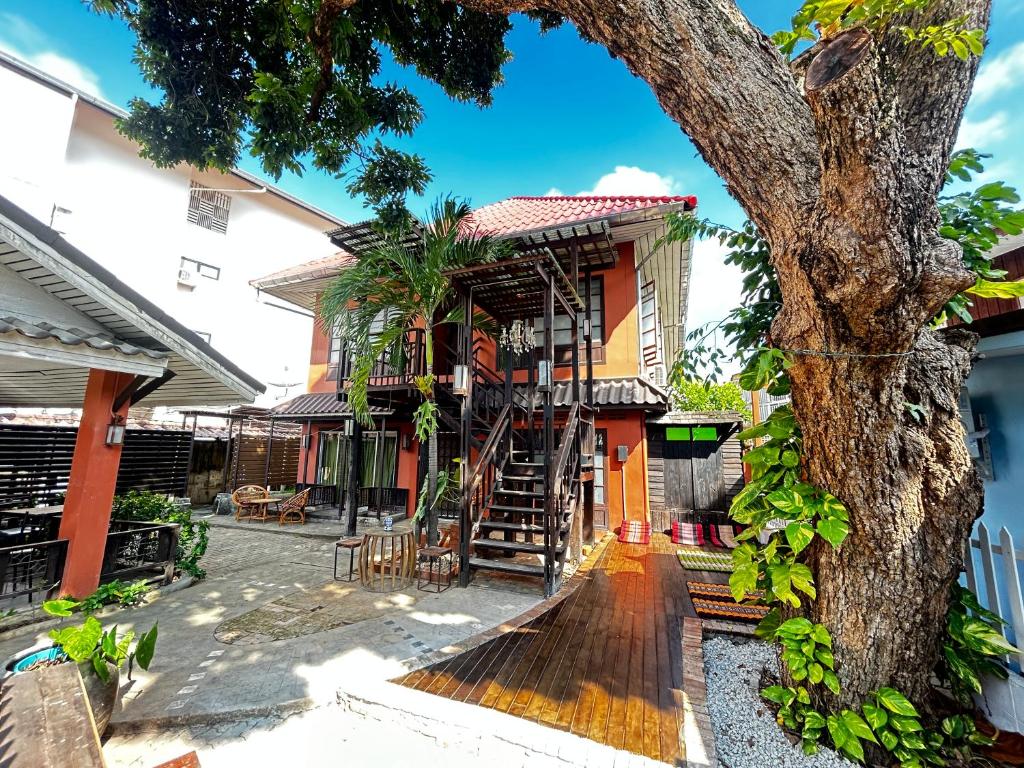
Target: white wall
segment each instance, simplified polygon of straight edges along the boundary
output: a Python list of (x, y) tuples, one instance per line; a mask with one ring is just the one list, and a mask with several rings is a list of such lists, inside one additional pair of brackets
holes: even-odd
[[(336, 250), (322, 233), (335, 223), (270, 193), (252, 194), (253, 185), (234, 175), (196, 172), (189, 168), (159, 169), (137, 155), (137, 147), (116, 133), (112, 115), (82, 100), (76, 101), (71, 122), (72, 99), (0, 67), (0, 91), (6, 102), (20, 104), (14, 112), (32, 118), (0, 121), (0, 191), (49, 224), (54, 204), (71, 212), (58, 214), (53, 224), (67, 239), (186, 326), (210, 334), (212, 345), (243, 369), (265, 383), (298, 383), (289, 392), (271, 387), (258, 404), (268, 405), (304, 391), (312, 320), (259, 302), (248, 281), (295, 264), (328, 255)], [(226, 235), (187, 222), (190, 179), (211, 188), (234, 190)], [(179, 285), (177, 277), (182, 256), (220, 267), (220, 280), (196, 277), (194, 289)], [(15, 169), (20, 179), (8, 178)]]

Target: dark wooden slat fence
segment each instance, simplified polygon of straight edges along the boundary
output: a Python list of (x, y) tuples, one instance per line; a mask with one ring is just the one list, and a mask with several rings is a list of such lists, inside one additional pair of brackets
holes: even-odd
[[(0, 510), (62, 503), (67, 489), (77, 431), (75, 427), (0, 424)], [(189, 456), (192, 434), (188, 431), (141, 430), (128, 429), (126, 433), (117, 484), (118, 494), (132, 489), (179, 495), (184, 492), (189, 468)]]

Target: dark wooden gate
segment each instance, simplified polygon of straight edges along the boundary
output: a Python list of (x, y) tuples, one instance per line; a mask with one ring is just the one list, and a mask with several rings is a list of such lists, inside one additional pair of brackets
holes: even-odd
[(648, 424), (648, 472), (653, 523), (656, 530), (669, 529), (674, 515), (694, 514), (700, 517), (725, 517), (733, 496), (742, 488), (743, 480), (739, 442), (734, 438), (740, 427), (737, 423), (698, 423)]

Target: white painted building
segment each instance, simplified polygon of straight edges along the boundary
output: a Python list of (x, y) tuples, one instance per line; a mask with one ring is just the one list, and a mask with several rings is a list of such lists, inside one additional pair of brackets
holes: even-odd
[(138, 155), (138, 146), (119, 134), (113, 122), (125, 112), (0, 51), (0, 100), (9, 119), (0, 120), (0, 194), (63, 234), (65, 238), (180, 322), (208, 339), (214, 348), (267, 385), (267, 393), (256, 404), (269, 405), (304, 391), (312, 317), (262, 303), (248, 281), (291, 265), (329, 255), (336, 250), (323, 232), (345, 222), (243, 172), (199, 172), (187, 166), (161, 170)]

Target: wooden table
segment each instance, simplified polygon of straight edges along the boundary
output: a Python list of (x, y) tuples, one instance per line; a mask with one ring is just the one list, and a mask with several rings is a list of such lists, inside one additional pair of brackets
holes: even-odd
[(247, 508), (252, 507), (247, 516), (250, 521), (255, 518), (260, 519), (264, 523), (266, 519), (269, 505), (279, 502), (281, 499), (270, 497), (265, 498), (247, 499), (242, 506)]
[(412, 529), (397, 529), (389, 531), (380, 528), (367, 531), (364, 535), (359, 557), (360, 581), (365, 590), (376, 592), (389, 592), (405, 588), (412, 584), (416, 570), (416, 542)]
[(105, 765), (99, 739), (77, 664), (66, 663), (13, 676), (3, 682), (0, 705), (4, 713), (4, 727), (0, 732), (0, 764), (7, 768), (101, 768)]

